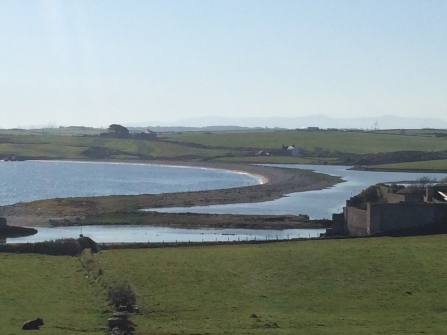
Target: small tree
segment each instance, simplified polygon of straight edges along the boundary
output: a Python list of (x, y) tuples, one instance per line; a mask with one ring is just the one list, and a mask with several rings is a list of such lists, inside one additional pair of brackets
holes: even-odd
[(430, 186), (436, 183), (436, 178), (433, 178), (433, 179), (426, 176), (423, 176), (415, 181), (416, 186), (421, 187), (425, 187)]
[(132, 289), (131, 285), (127, 282), (122, 283), (116, 284), (110, 287), (109, 286), (108, 297), (115, 306), (117, 307), (121, 305), (128, 305), (126, 304), (134, 305), (136, 301), (136, 296)]
[(111, 133), (115, 134), (115, 136), (120, 137), (128, 137), (129, 135), (129, 130), (125, 127), (118, 124), (112, 124), (108, 127), (108, 131)]

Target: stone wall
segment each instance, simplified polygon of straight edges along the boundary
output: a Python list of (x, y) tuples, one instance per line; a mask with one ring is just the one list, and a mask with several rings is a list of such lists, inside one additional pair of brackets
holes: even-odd
[(363, 236), (382, 232), (423, 227), (436, 221), (447, 217), (447, 203), (402, 203), (376, 204), (368, 203), (366, 210), (350, 207), (344, 207), (344, 216), (347, 229), (352, 236)]
[(370, 234), (369, 219), (367, 210), (364, 210), (353, 207), (345, 207), (344, 209), (345, 219), (348, 232), (349, 230), (349, 235), (356, 236), (365, 236)]
[(380, 231), (386, 231), (421, 227), (434, 222), (446, 216), (447, 216), (447, 204), (441, 203), (401, 203), (397, 204), (370, 204), (370, 224), (376, 223), (375, 227), (371, 229), (371, 234)]
[[(438, 193), (440, 191), (447, 194), (447, 186), (426, 187), (425, 194), (418, 192), (403, 194), (388, 194), (387, 199), (388, 203), (367, 203), (367, 208), (365, 210), (354, 207), (355, 203), (352, 198), (347, 201), (344, 209), (345, 233), (355, 236), (361, 236), (374, 234), (383, 232), (419, 228), (443, 219), (447, 219), (447, 203), (443, 201)], [(425, 200), (434, 202), (421, 202)]]
[(343, 213), (339, 214), (339, 213), (335, 214), (332, 214), (332, 222), (331, 229), (326, 229), (326, 234), (329, 236), (346, 235), (347, 233), (345, 230), (345, 217)]
[(424, 202), (424, 198), (423, 194), (414, 193), (406, 194), (390, 193), (388, 194), (387, 195), (387, 203), (411, 202), (415, 203), (413, 202), (419, 203)]

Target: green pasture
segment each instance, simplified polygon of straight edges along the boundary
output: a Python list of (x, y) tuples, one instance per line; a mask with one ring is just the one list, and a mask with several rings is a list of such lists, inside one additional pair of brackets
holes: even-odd
[[(95, 136), (37, 135), (0, 135), (0, 154), (17, 155), (53, 159), (103, 159), (103, 156), (90, 156), (83, 154), (84, 150), (102, 148), (114, 151), (105, 158), (121, 160), (160, 159), (191, 160), (212, 160), (247, 163), (311, 164), (330, 164), (339, 163), (343, 153), (348, 154), (360, 154), (402, 151), (438, 151), (447, 150), (447, 137), (437, 137), (431, 133), (417, 132), (408, 130), (409, 134), (386, 132), (334, 131), (325, 131), (283, 130), (277, 131), (248, 132), (161, 134), (158, 141), (153, 141), (130, 139), (106, 138)], [(259, 150), (279, 150), (282, 145), (293, 145), (310, 152), (311, 157), (299, 158), (285, 156), (283, 153), (273, 152), (271, 156), (255, 157), (255, 152)]]
[(324, 158), (312, 157), (306, 158), (302, 157), (280, 156), (260, 156), (256, 157), (221, 157), (213, 159), (213, 161), (218, 162), (246, 163), (259, 164), (320, 164), (337, 164), (338, 161), (337, 158)]
[(107, 130), (103, 128), (97, 128), (78, 126), (69, 126), (67, 127), (51, 127), (36, 129), (22, 129), (18, 128), (12, 129), (0, 129), (0, 135), (60, 135), (73, 136), (94, 135), (98, 135)]
[(403, 135), (410, 136), (426, 136), (431, 137), (435, 136), (442, 137), (447, 135), (447, 130), (445, 129), (392, 129), (388, 130), (381, 130), (373, 131), (377, 133), (388, 134)]
[(337, 131), (313, 131), (291, 130), (285, 131), (234, 133), (193, 133), (175, 134), (166, 136), (167, 139), (204, 145), (208, 145), (212, 147), (217, 146), (232, 148), (246, 147), (264, 149), (279, 149), (283, 145), (294, 145), (300, 148), (308, 150), (313, 150), (317, 147), (331, 151), (338, 151), (344, 153), (362, 154), (411, 150), (414, 151), (432, 151), (447, 150), (447, 138), (441, 138), (422, 136), (409, 136), (371, 132)]
[(137, 334), (420, 334), (444, 334), (447, 327), (447, 235), (424, 237), (355, 239), (275, 243), (276, 244), (103, 251), (99, 258), (106, 276), (128, 281), (134, 289), (142, 314), (132, 318), (137, 325)]
[(142, 157), (169, 158), (196, 156), (204, 158), (211, 156), (223, 156), (228, 152), (225, 150), (196, 148), (172, 143), (126, 139), (91, 137), (44, 135), (39, 136), (33, 135), (4, 135), (0, 141), (0, 154), (6, 154), (36, 157), (44, 157), (54, 159), (84, 159), (89, 158), (81, 153), (85, 150), (92, 147), (101, 147), (114, 150), (118, 150), (121, 154), (111, 157), (124, 160), (133, 159), (141, 159)]
[(443, 170), (447, 171), (447, 160), (431, 160), (427, 161), (409, 162), (390, 164), (375, 165), (371, 168), (377, 168), (391, 170), (395, 169), (400, 170), (432, 170), (436, 171)]
[(0, 253), (0, 300), (2, 305), (0, 316), (0, 333), (6, 335), (23, 334), (22, 326), (27, 320), (42, 317), (45, 325), (41, 327), (40, 333), (52, 335), (67, 334), (104, 334), (106, 329), (107, 315), (100, 313), (108, 308), (105, 294), (99, 290), (99, 286), (95, 281), (88, 277), (78, 258), (66, 256), (51, 256), (32, 254), (22, 254)]

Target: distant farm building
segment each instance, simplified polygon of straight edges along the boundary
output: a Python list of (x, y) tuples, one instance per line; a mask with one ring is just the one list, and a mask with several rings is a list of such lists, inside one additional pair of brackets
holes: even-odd
[(287, 145), (282, 145), (282, 150), (287, 156), (296, 157), (302, 157), (302, 155), (299, 148), (298, 148), (293, 145), (285, 146)]
[(373, 201), (361, 201), (361, 195), (366, 191), (370, 194), (373, 192), (371, 187), (364, 191), (359, 195), (351, 198), (347, 201), (342, 214), (333, 214), (333, 227), (328, 234), (337, 235), (348, 235), (359, 236), (394, 233), (413, 231), (447, 232), (447, 186), (433, 186), (424, 188), (414, 187), (404, 188), (396, 192), (393, 192), (384, 186), (376, 187), (379, 193), (382, 192), (382, 196)]
[(157, 133), (152, 131), (148, 129), (147, 129), (143, 132), (137, 133), (134, 135), (133, 135), (136, 139), (147, 140), (153, 140), (157, 139)]
[(148, 129), (142, 132), (135, 132), (131, 133), (126, 129), (128, 128), (121, 127), (126, 130), (127, 130), (127, 132), (123, 131), (118, 131), (110, 130), (110, 129), (106, 132), (100, 133), (100, 137), (115, 138), (125, 138), (143, 140), (153, 140), (157, 139), (157, 133), (152, 131)]

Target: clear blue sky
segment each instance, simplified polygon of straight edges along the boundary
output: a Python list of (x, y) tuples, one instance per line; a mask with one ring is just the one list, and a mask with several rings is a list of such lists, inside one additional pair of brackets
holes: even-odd
[(287, 117), (322, 114), (334, 117), (356, 117), (388, 115), (447, 118), (447, 0), (242, 0), (72, 1), (28, 1), (2, 0), (0, 12), (0, 128), (33, 125), (69, 125), (106, 126), (112, 123), (128, 123), (153, 120), (168, 121), (201, 116), (259, 117), (276, 115)]

